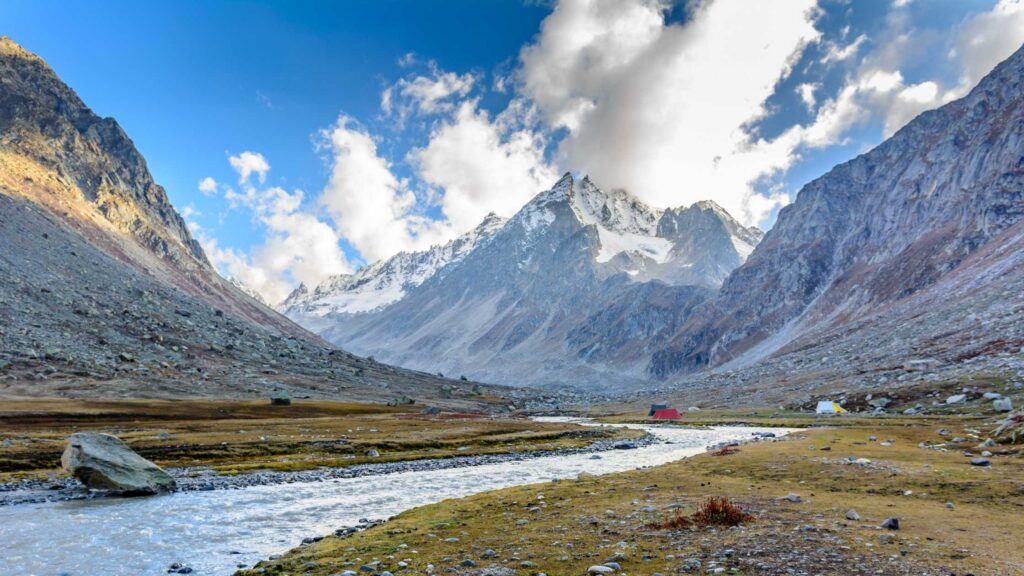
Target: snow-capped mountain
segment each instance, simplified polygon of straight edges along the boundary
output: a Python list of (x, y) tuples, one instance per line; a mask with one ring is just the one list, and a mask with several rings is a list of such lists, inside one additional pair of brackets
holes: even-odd
[(557, 385), (581, 382), (623, 385), (642, 381), (649, 356), (635, 341), (670, 332), (681, 318), (673, 312), (625, 322), (607, 310), (622, 298), (645, 297), (656, 303), (673, 302), (685, 309), (709, 296), (731, 269), (741, 264), (762, 236), (759, 230), (742, 226), (711, 201), (673, 210), (655, 210), (622, 190), (602, 191), (587, 178), (577, 181), (568, 173), (549, 190), (539, 194), (505, 223), (492, 216), (470, 233), (448, 244), (420, 253), (398, 255), (351, 275), (332, 278), (311, 291), (302, 287), (280, 308), (289, 316), (341, 346), (401, 365), (503, 383)]
[(280, 304), (279, 309), (287, 315), (308, 325), (317, 325), (319, 319), (328, 314), (353, 314), (373, 311), (403, 298), (407, 291), (418, 286), (450, 264), (460, 261), (477, 246), (488, 241), (506, 221), (492, 212), (473, 230), (443, 245), (434, 246), (425, 251), (412, 253), (402, 252), (388, 259), (377, 262), (352, 274), (340, 274), (329, 278), (310, 291), (305, 285), (301, 285)]

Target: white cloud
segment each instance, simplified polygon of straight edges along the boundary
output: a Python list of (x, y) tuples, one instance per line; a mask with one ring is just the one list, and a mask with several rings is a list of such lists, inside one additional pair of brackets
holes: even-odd
[(923, 111), (935, 108), (963, 96), (999, 62), (1011, 55), (1024, 41), (1024, 0), (1001, 0), (991, 11), (978, 14), (965, 22), (960, 28), (952, 31), (954, 48), (949, 56), (961, 67), (957, 83), (950, 85), (934, 78), (909, 84), (900, 70), (910, 63), (921, 64), (918, 60), (933, 59), (934, 50), (924, 51), (914, 50), (915, 38), (905, 12), (897, 11), (890, 15), (889, 28), (875, 50), (867, 56), (834, 98), (823, 104), (814, 123), (804, 128), (794, 129), (806, 145), (821, 147), (833, 144), (841, 140), (843, 134), (853, 126), (875, 119), (881, 119), (884, 137), (890, 136)]
[(963, 72), (958, 91), (965, 93), (996, 65), (1016, 51), (1024, 41), (1024, 0), (1000, 0), (992, 10), (978, 15), (966, 24), (958, 38), (956, 53), (962, 63)]
[(426, 115), (451, 111), (454, 107), (453, 99), (467, 96), (478, 79), (472, 73), (459, 74), (439, 69), (435, 63), (429, 63), (430, 75), (414, 75), (401, 79), (383, 91), (380, 106), (386, 115), (397, 114), (402, 120), (413, 112)]
[(816, 105), (816, 99), (815, 92), (821, 88), (821, 85), (817, 83), (802, 83), (797, 86), (796, 90), (801, 99), (808, 111), (813, 111)]
[(251, 249), (251, 254), (219, 246), (216, 240), (201, 233), (198, 237), (211, 261), (222, 272), (234, 277), (262, 295), (267, 302), (278, 303), (288, 295), (297, 281), (313, 286), (332, 275), (352, 271), (351, 267), (339, 245), (340, 239), (334, 229), (314, 214), (301, 209), (304, 195), (301, 190), (289, 192), (279, 187), (258, 188), (250, 182), (251, 173), (258, 173), (262, 181), (270, 167), (261, 154), (246, 152), (239, 156), (230, 158), (230, 162), (241, 177), (242, 192), (227, 188), (224, 197), (235, 207), (243, 207), (252, 212), (254, 219), (265, 231), (263, 243)]
[(722, 0), (698, 4), (686, 24), (666, 24), (663, 3), (643, 0), (564, 0), (544, 22), (536, 42), (522, 50), (521, 90), (539, 106), (549, 124), (569, 130), (566, 138), (560, 143), (558, 160), (564, 165), (591, 174), (601, 186), (625, 188), (653, 206), (679, 206), (711, 197), (747, 224), (761, 222), (785, 199), (781, 193), (757, 194), (752, 184), (785, 168), (794, 160), (794, 140), (767, 141), (754, 138), (745, 127), (766, 114), (765, 102), (807, 44), (819, 39), (813, 23), (817, 14), (813, 0), (777, 3)]
[(216, 194), (218, 185), (215, 179), (211, 177), (204, 177), (198, 185), (198, 188), (201, 193), (206, 196), (210, 196)]
[(416, 214), (416, 198), (406, 185), (392, 174), (389, 163), (378, 155), (376, 142), (364, 129), (360, 128), (347, 116), (342, 116), (333, 127), (323, 132), (322, 136), (332, 152), (332, 163), (330, 179), (318, 200), (331, 216), (340, 234), (369, 262), (388, 257), (400, 251), (423, 249), (450, 236), (446, 223), (431, 220)]
[(265, 159), (262, 154), (249, 151), (245, 151), (238, 155), (229, 157), (229, 162), (232, 167), (239, 175), (239, 183), (243, 184), (247, 182), (252, 174), (257, 174), (260, 183), (264, 183), (266, 175), (270, 169), (269, 163)]
[(557, 172), (544, 161), (544, 137), (529, 128), (531, 112), (522, 100), (514, 101), (504, 113), (494, 120), (484, 111), (478, 109), (476, 99), (462, 103), (452, 118), (438, 125), (431, 134), (427, 145), (410, 153), (410, 161), (417, 168), (419, 176), (424, 182), (443, 191), (439, 203), (448, 222), (456, 233), (467, 230), (476, 225), (491, 211), (507, 217), (512, 215), (535, 195), (549, 187), (557, 178)]
[(861, 34), (852, 42), (844, 46), (834, 42), (827, 42), (828, 49), (825, 55), (819, 60), (823, 64), (827, 64), (835, 62), (841, 62), (847, 60), (856, 55), (862, 45), (867, 39), (867, 35)]

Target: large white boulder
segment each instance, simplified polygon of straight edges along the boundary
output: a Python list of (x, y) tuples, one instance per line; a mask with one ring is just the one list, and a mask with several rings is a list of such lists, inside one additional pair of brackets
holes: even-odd
[(175, 488), (175, 480), (165, 471), (136, 453), (115, 436), (96, 432), (79, 432), (72, 435), (69, 439), (61, 459), (62, 467), (91, 489), (106, 490), (123, 494), (151, 494)]

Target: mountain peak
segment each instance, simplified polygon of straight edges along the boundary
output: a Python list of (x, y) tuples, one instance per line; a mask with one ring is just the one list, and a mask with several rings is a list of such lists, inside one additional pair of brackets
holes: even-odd
[(0, 56), (8, 56), (17, 57), (34, 60), (39, 62), (43, 62), (41, 58), (26, 49), (7, 36), (0, 36)]

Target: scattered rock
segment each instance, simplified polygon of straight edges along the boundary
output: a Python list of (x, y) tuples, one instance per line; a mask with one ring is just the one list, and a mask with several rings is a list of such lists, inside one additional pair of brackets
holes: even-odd
[(885, 529), (892, 530), (900, 530), (899, 522), (898, 518), (890, 517), (885, 520), (882, 524), (881, 527)]
[(965, 402), (967, 397), (966, 394), (958, 394), (950, 396), (946, 399), (946, 404), (950, 405)]
[(78, 432), (70, 437), (61, 459), (62, 466), (90, 489), (106, 490), (127, 495), (144, 494), (151, 494), (175, 488), (175, 481), (168, 473), (136, 453), (115, 436), (96, 432)]
[(1012, 402), (1010, 398), (1001, 398), (993, 400), (993, 408), (998, 412), (1009, 412), (1013, 410), (1013, 406)]
[(860, 516), (856, 510), (851, 508), (847, 511), (845, 515), (846, 519), (853, 521), (860, 521)]
[(972, 458), (970, 462), (971, 466), (987, 467), (991, 464), (989, 459), (982, 457)]
[(787, 501), (795, 503), (799, 503), (803, 502), (803, 501), (800, 495), (795, 493), (790, 493), (780, 499)]

